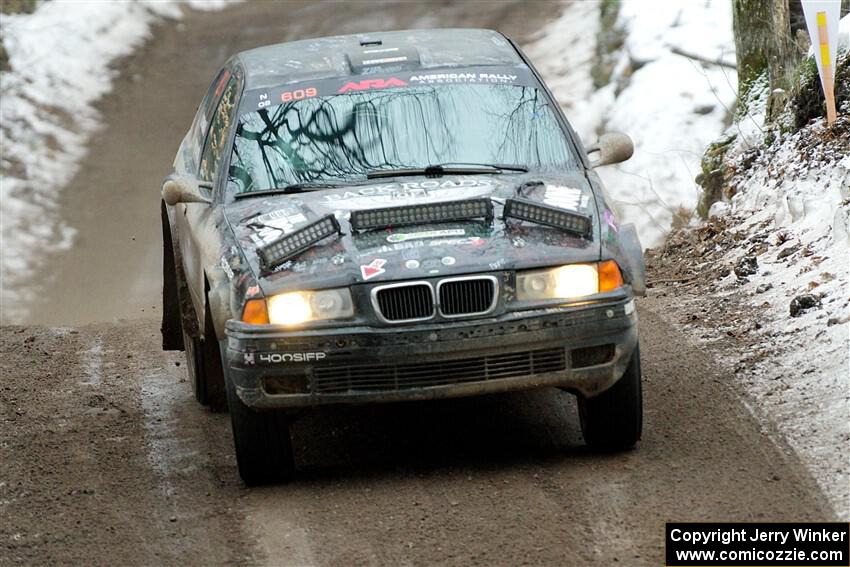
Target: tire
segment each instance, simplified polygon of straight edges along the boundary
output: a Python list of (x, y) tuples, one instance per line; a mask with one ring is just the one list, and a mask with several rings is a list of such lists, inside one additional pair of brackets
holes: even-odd
[(226, 391), (230, 414), (237, 462), (239, 473), (245, 484), (251, 486), (283, 482), (290, 480), (294, 473), (294, 459), (289, 429), (289, 420), (284, 413), (272, 411), (258, 412), (245, 405), (235, 392), (235, 388), (230, 380), (226, 378)]
[(203, 372), (203, 358), (201, 354), (203, 350), (203, 345), (200, 337), (192, 337), (184, 327), (183, 332), (184, 353), (185, 351), (188, 378), (192, 384), (193, 392), (196, 400), (203, 405), (207, 405), (207, 396), (204, 381), (202, 380)]
[(590, 447), (610, 451), (624, 450), (632, 447), (641, 438), (642, 428), (642, 399), (641, 374), (639, 348), (636, 347), (626, 370), (620, 380), (604, 392), (592, 398), (578, 397), (578, 406), (582, 432), (586, 442)]
[(199, 377), (199, 382), (198, 386), (204, 393), (205, 404), (214, 412), (222, 412), (227, 411), (228, 405), (225, 387), (220, 345), (214, 329), (209, 301), (207, 301), (207, 306), (205, 310), (205, 321), (201, 355), (203, 359), (202, 372)]
[(204, 329), (202, 336), (198, 331), (194, 335), (186, 326), (186, 321), (193, 321), (194, 312), (189, 316), (183, 315), (181, 319), (183, 341), (186, 358), (188, 376), (193, 388), (194, 397), (201, 405), (208, 406), (212, 412), (223, 412), (227, 410), (227, 403), (219, 344), (215, 332), (211, 317), (210, 309), (206, 309)]

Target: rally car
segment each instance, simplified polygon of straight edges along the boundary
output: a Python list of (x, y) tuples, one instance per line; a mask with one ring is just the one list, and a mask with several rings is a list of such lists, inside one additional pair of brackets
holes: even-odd
[(588, 444), (609, 450), (631, 447), (642, 435), (641, 374), (634, 297), (645, 292), (642, 250), (633, 226), (621, 224), (594, 168), (630, 158), (633, 144), (625, 134), (608, 134), (584, 148), (531, 63), (512, 41), (492, 30), (436, 29), (310, 39), (259, 48), (233, 55), (211, 83), (161, 190), (164, 247), (163, 348), (185, 350), (196, 399), (214, 410), (230, 409), (239, 473), (248, 485), (289, 479), (295, 470), (289, 426), (302, 409), (327, 404), (397, 402), (477, 395), (553, 386), (578, 395), (582, 432)]

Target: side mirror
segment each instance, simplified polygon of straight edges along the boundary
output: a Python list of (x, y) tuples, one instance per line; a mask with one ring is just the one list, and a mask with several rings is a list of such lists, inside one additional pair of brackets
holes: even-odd
[(196, 179), (187, 177), (169, 176), (164, 182), (162, 188), (162, 196), (165, 203), (170, 206), (180, 203), (211, 203), (210, 192), (211, 188), (211, 184), (200, 181)]
[(599, 137), (598, 141), (587, 148), (587, 151), (593, 168), (622, 162), (627, 160), (633, 155), (634, 147), (632, 140), (629, 136), (623, 133), (615, 132), (606, 133)]

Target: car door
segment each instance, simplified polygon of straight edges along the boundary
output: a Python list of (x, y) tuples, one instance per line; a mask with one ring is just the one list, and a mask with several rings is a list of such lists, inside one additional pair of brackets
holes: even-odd
[[(203, 321), (205, 305), (204, 296), (204, 267), (213, 261), (220, 248), (221, 237), (216, 226), (217, 202), (212, 204), (198, 203), (183, 203), (178, 205), (176, 216), (181, 254), (187, 283), (199, 322)], [(195, 175), (198, 180), (212, 188), (218, 180), (222, 163), (225, 159), (241, 90), (241, 76), (226, 69), (217, 80), (214, 95), (215, 109), (204, 137)], [(216, 190), (206, 190), (209, 198), (213, 201)]]

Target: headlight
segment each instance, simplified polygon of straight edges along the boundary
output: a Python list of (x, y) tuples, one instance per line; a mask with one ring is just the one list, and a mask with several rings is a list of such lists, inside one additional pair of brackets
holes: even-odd
[[(256, 299), (247, 301), (243, 310), (243, 321), (256, 324), (268, 323), (289, 326), (299, 325), (310, 321), (347, 318), (354, 316), (353, 305), (350, 292), (346, 287), (338, 289), (298, 292), (292, 292), (271, 296), (264, 300)], [(266, 313), (261, 312), (263, 307), (267, 308)]]
[(610, 260), (596, 264), (572, 264), (550, 269), (526, 271), (517, 273), (517, 300), (526, 301), (560, 299), (572, 299), (586, 296), (615, 289), (623, 285), (622, 276), (616, 262)]

